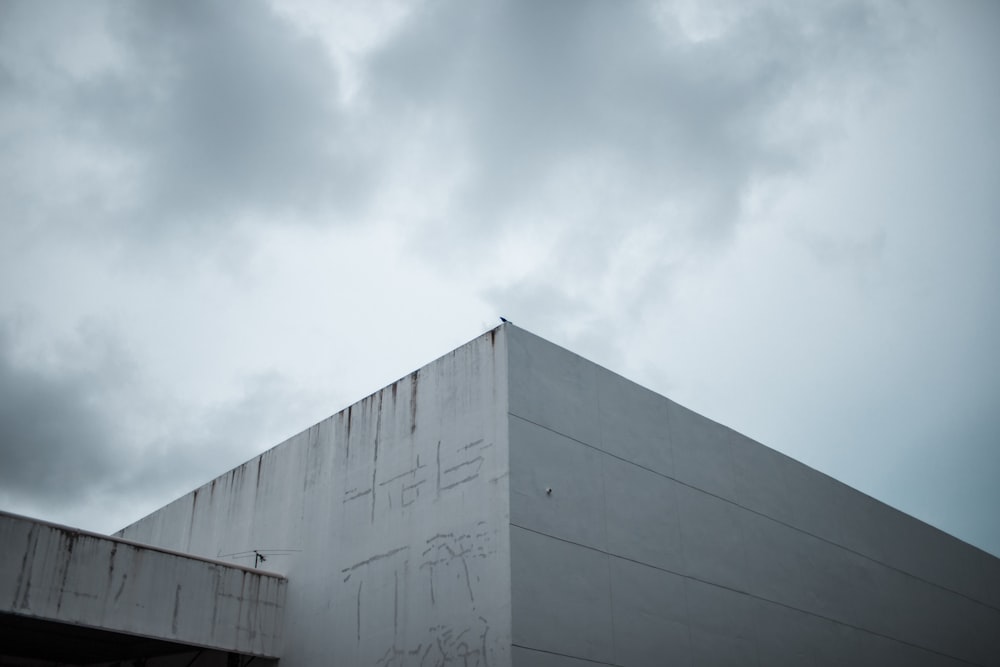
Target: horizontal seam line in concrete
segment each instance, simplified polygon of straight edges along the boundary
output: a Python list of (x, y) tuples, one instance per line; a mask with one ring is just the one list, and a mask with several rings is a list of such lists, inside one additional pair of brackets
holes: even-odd
[(230, 562), (209, 558), (131, 540), (115, 536), (106, 535), (51, 522), (12, 513), (0, 510), (0, 518), (7, 517), (17, 520), (40, 525), (56, 530), (81, 536), (105, 540), (134, 547), (162, 553), (200, 562), (222, 566), (287, 582), (287, 576)]
[(560, 656), (591, 663), (598, 665), (607, 665), (611, 667), (617, 667), (618, 663), (611, 663), (589, 659), (566, 653), (536, 648), (512, 642), (512, 646), (523, 649), (542, 653), (552, 655)]
[[(727, 498), (661, 472), (631, 461), (592, 444), (578, 439), (549, 427), (508, 411), (509, 416), (534, 425), (578, 443), (584, 446), (661, 477), (706, 494), (796, 531), (883, 566), (913, 579), (956, 595), (994, 611), (1000, 612), (1000, 608), (992, 604), (928, 579), (864, 553), (776, 518)], [(972, 545), (965, 545), (971, 548), (977, 548)], [(909, 518), (920, 521), (914, 517)], [(872, 498), (877, 502), (882, 502)]]
[(769, 599), (756, 594), (658, 566), (567, 539), (556, 536), (511, 522), (510, 526), (605, 555), (647, 567), (687, 579), (726, 590), (828, 621), (931, 653), (977, 667), (989, 667), (984, 665), (928, 647), (872, 630), (778, 601)]

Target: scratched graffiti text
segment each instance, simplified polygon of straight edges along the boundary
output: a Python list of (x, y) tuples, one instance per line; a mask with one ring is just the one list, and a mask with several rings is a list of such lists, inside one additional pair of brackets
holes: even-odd
[(341, 501), (345, 505), (357, 502), (367, 510), (373, 524), (382, 509), (387, 510), (407, 508), (415, 504), (439, 498), (445, 493), (476, 480), (480, 477), (487, 455), (494, 444), (481, 438), (458, 446), (448, 445), (440, 441), (436, 443), (433, 462), (422, 461), (421, 455), (417, 455), (415, 463), (400, 463), (390, 460), (378, 461), (378, 444), (373, 449), (373, 458), (369, 468), (363, 468), (352, 471)]
[(401, 648), (393, 644), (376, 663), (379, 667), (445, 667), (445, 665), (454, 665), (462, 667), (489, 667), (487, 644), (489, 625), (484, 617), (479, 618), (467, 627), (459, 629), (444, 625), (431, 626), (428, 630), (426, 640), (415, 645)]
[[(426, 540), (426, 546), (421, 555), (423, 559), (418, 568), (427, 572), (432, 605), (436, 603), (437, 593), (444, 582), (459, 581), (464, 587), (470, 602), (475, 602), (475, 584), (478, 579), (474, 574), (476, 561), (486, 558), (495, 551), (490, 546), (490, 534), (486, 529), (486, 522), (482, 521), (477, 523), (474, 531), (461, 533), (452, 532), (436, 534)], [(474, 567), (470, 573), (470, 566)]]

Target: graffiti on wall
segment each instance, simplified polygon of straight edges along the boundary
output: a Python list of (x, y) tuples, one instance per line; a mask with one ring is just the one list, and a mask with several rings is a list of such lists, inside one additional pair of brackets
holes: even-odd
[[(374, 540), (381, 545), (377, 553), (356, 554), (340, 568), (344, 627), (344, 640), (353, 634), (357, 663), (388, 667), (462, 665), (470, 667), (489, 667), (488, 644), (498, 642), (487, 621), (491, 597), (486, 590), (490, 557), (497, 553), (498, 532), (487, 521), (468, 516), (464, 501), (471, 486), (499, 481), (504, 475), (488, 478), (498, 470), (494, 443), (483, 437), (456, 442), (441, 440), (410, 444), (403, 455), (375, 439), (368, 460), (355, 460), (347, 467), (340, 497), (344, 521), (358, 525), (369, 524), (374, 534), (388, 537)], [(432, 504), (454, 497), (458, 504), (449, 500), (445, 509), (433, 509)], [(413, 533), (413, 526), (422, 526), (426, 516), (428, 533)], [(489, 504), (474, 505), (476, 514), (489, 511)], [(399, 534), (395, 544), (390, 536)]]
[(475, 621), (460, 629), (445, 625), (430, 626), (427, 633), (427, 640), (400, 649), (394, 642), (376, 662), (377, 667), (445, 667), (445, 665), (454, 665), (462, 667), (489, 667), (487, 636), (489, 632), (489, 625), (485, 618), (479, 616)]
[(437, 442), (432, 462), (422, 461), (420, 453), (416, 455), (415, 463), (402, 463), (392, 460), (378, 461), (378, 442), (373, 448), (373, 458), (370, 466), (347, 471), (348, 481), (341, 502), (346, 505), (357, 503), (359, 507), (367, 508), (370, 522), (374, 523), (382, 510), (387, 511), (404, 509), (418, 503), (439, 498), (444, 494), (479, 479), (493, 443), (481, 438), (458, 446)]

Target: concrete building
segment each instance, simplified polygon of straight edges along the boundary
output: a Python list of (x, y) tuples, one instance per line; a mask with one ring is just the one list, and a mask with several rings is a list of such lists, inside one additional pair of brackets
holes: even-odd
[[(566, 667), (670, 665), (906, 665), (921, 666), (1000, 665), (1000, 560), (509, 323), (485, 334), (109, 537), (86, 536), (94, 545), (69, 549), (57, 528), (11, 516), (0, 517), (0, 621), (6, 628), (35, 621), (168, 643), (146, 665), (254, 664), (371, 666)], [(145, 584), (134, 554), (110, 574), (107, 562), (125, 549), (171, 561)], [(27, 581), (50, 591), (23, 605)], [(136, 590), (116, 598), (117, 578), (127, 575)], [(42, 559), (26, 533), (33, 530), (49, 555)], [(54, 664), (46, 662), (0, 660), (0, 664)], [(129, 624), (139, 610), (149, 617)]]

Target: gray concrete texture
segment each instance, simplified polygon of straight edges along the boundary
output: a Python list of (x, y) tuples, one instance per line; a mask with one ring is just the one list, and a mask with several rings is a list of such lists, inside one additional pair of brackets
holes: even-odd
[[(286, 582), (282, 576), (155, 549), (0, 512), (0, 617), (17, 619), (19, 626), (32, 628), (31, 621), (93, 629), (254, 656), (277, 656), (280, 650)], [(6, 652), (0, 641), (0, 656)]]
[(513, 665), (535, 667), (681, 665), (1000, 665), (1000, 561), (993, 557), (526, 331), (509, 327), (510, 512)]
[(122, 537), (233, 562), (252, 563), (256, 551), (267, 559), (262, 566), (289, 577), (281, 666), (345, 665), (350, 667), (453, 664), (476, 667), (510, 664), (510, 592), (506, 343), (502, 330), (494, 330), (368, 397), (121, 531)]

